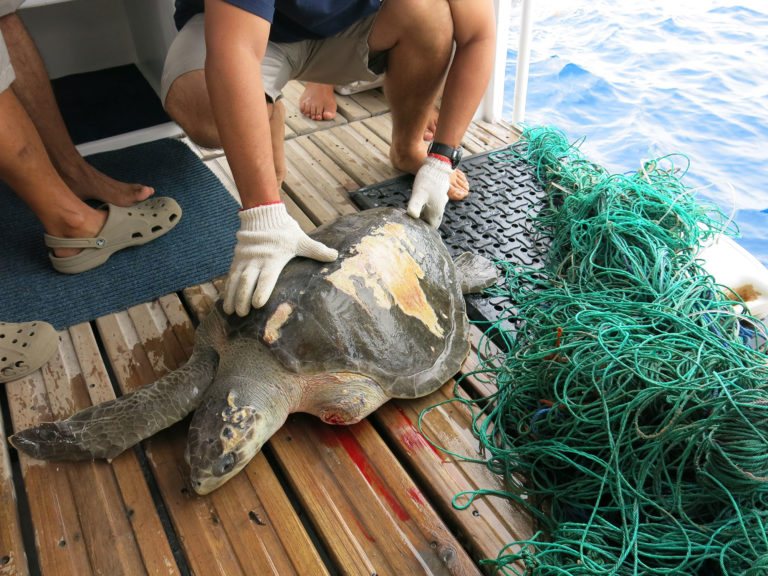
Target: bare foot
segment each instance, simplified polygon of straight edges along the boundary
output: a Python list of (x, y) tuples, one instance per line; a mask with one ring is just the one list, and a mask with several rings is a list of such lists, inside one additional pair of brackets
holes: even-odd
[(300, 110), (302, 114), (311, 119), (316, 121), (329, 120), (333, 120), (336, 115), (337, 107), (333, 90), (333, 86), (308, 82), (302, 95), (299, 101)]
[(127, 207), (148, 198), (154, 194), (154, 188), (140, 184), (120, 182), (106, 175), (85, 162), (83, 162), (73, 174), (61, 174), (64, 180), (77, 197), (83, 200), (91, 199), (123, 207)]
[(450, 185), (448, 193), (449, 200), (455, 201), (462, 200), (468, 196), (469, 192), (469, 183), (465, 174), (456, 168), (451, 175), (450, 181)]

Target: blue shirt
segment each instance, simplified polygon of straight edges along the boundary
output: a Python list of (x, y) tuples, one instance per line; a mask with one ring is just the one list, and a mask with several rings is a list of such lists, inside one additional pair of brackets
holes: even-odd
[[(377, 11), (380, 6), (380, 0), (225, 0), (272, 23), (269, 40), (277, 42), (293, 42), (308, 39), (324, 38), (335, 35), (360, 20)], [(175, 0), (175, 11), (174, 18), (177, 29), (181, 29), (191, 17), (204, 10), (204, 0)]]

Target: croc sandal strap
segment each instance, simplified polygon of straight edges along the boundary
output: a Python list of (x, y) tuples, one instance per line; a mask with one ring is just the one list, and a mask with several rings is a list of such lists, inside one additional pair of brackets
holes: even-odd
[(106, 241), (103, 237), (89, 238), (64, 238), (52, 236), (44, 232), (44, 239), (46, 246), (53, 248), (93, 248), (98, 249), (106, 246)]

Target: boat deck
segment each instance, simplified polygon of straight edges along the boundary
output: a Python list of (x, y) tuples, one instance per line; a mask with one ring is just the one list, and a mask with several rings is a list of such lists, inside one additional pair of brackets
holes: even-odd
[[(294, 415), (244, 471), (215, 492), (201, 498), (188, 487), (184, 450), (188, 419), (153, 437), (110, 462), (46, 463), (17, 454), (4, 439), (0, 444), (0, 575), (181, 575), (343, 574), (354, 575), (483, 574), (480, 559), (496, 556), (506, 543), (531, 536), (531, 519), (507, 500), (494, 496), (479, 497), (463, 510), (453, 506), (454, 495), (482, 487), (503, 489), (503, 480), (481, 464), (465, 462), (432, 447), (417, 430), (420, 411), (453, 396), (453, 380), (430, 396), (410, 401), (391, 401), (362, 423), (347, 427), (331, 427), (308, 415)], [(14, 430), (57, 418), (149, 383), (184, 363), (192, 351), (194, 327), (212, 307), (222, 283), (220, 279), (63, 330), (57, 355), (40, 371), (0, 388), (3, 439)], [(391, 120), (386, 102), (378, 90), (338, 99), (340, 112), (333, 122), (316, 123), (303, 117), (296, 106), (302, 86), (294, 82), (286, 89), (288, 176), (282, 189), (289, 210), (305, 230), (356, 209), (348, 196), (349, 191), (397, 176), (388, 159)], [(469, 456), (479, 455), (479, 445), (471, 432), (471, 415), (464, 405), (453, 402), (430, 411), (423, 419), (423, 430), (445, 449)], [(471, 154), (499, 148), (517, 139), (519, 133), (505, 123), (492, 124), (473, 122), (462, 145)], [(233, 194), (231, 173), (221, 150), (200, 150), (190, 145)], [(462, 382), (465, 394), (484, 396), (491, 384), (474, 376)], [(477, 364), (476, 346), (481, 333), (475, 330), (473, 351), (462, 370), (470, 373)]]

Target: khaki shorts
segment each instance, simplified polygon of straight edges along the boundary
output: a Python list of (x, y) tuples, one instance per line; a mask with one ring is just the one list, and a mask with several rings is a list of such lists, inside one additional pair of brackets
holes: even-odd
[[(0, 93), (5, 91), (15, 79), (15, 73), (10, 61), (9, 53), (1, 32), (0, 33)], [(21, 4), (23, 0), (0, 0), (0, 17), (14, 13)]]
[[(282, 96), (281, 90), (289, 80), (296, 79), (334, 85), (342, 85), (357, 81), (373, 81), (386, 69), (386, 52), (369, 54), (368, 39), (377, 14), (373, 14), (359, 21), (335, 36), (329, 38), (288, 43), (269, 42), (262, 67), (262, 76), (265, 94), (275, 101)], [(173, 41), (165, 61), (161, 82), (161, 99), (164, 104), (170, 85), (180, 76), (190, 71), (205, 69), (204, 13), (196, 15), (188, 21)]]

